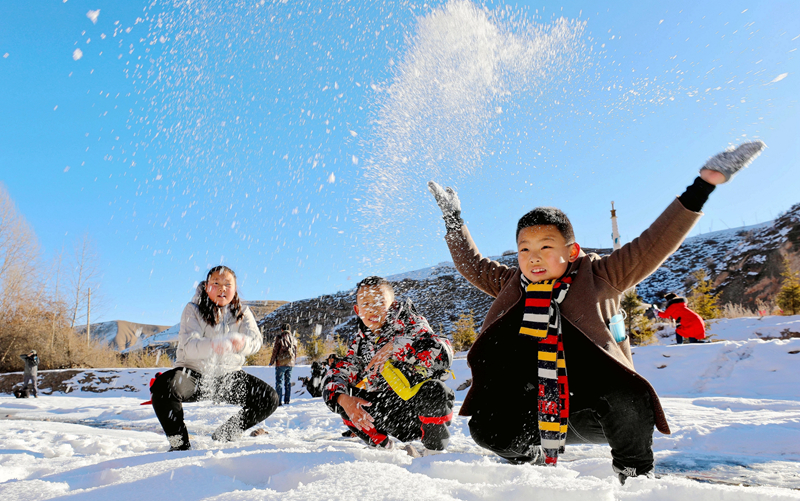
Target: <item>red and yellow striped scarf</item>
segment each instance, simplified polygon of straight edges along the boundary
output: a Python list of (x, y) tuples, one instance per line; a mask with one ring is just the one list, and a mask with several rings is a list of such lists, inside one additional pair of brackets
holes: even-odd
[(561, 318), (559, 305), (565, 298), (575, 273), (559, 279), (532, 283), (522, 274), (522, 286), (526, 293), (524, 314), (520, 334), (538, 338), (538, 423), (542, 445), (546, 458), (546, 464), (557, 465), (558, 453), (564, 451), (568, 426), (569, 406), (569, 395), (561, 326)]

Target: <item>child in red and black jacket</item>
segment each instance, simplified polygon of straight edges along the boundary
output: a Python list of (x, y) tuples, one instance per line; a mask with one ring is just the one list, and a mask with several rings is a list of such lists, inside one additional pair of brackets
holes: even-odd
[[(442, 381), (448, 375), (453, 356), (452, 347), (447, 339), (438, 337), (430, 327), (426, 319), (417, 313), (410, 299), (404, 302), (396, 301), (391, 283), (380, 277), (369, 277), (358, 284), (355, 309), (359, 319), (359, 331), (352, 342), (345, 357), (335, 362), (327, 372), (324, 383), (323, 400), (333, 412), (338, 413), (352, 432), (371, 446), (390, 450), (395, 446), (390, 435), (404, 442), (420, 439), (427, 451), (445, 449), (449, 442), (449, 426), (453, 413), (454, 393)], [(409, 444), (406, 449), (410, 455), (416, 456), (420, 453)]]
[(698, 343), (705, 338), (705, 327), (703, 319), (695, 312), (688, 308), (686, 299), (673, 293), (669, 293), (664, 297), (667, 301), (667, 306), (665, 311), (661, 311), (654, 306), (655, 311), (660, 318), (668, 318), (676, 320), (676, 344), (683, 344), (683, 339), (687, 338), (690, 343)]

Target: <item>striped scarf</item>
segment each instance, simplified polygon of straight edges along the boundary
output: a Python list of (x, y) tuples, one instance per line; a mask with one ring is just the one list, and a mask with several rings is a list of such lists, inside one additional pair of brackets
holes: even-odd
[(556, 466), (559, 452), (564, 452), (568, 425), (569, 407), (569, 395), (561, 326), (561, 317), (559, 305), (564, 299), (576, 273), (574, 273), (556, 280), (548, 280), (532, 283), (524, 275), (521, 275), (522, 286), (526, 293), (524, 314), (520, 334), (532, 336), (539, 339), (538, 346), (538, 425), (546, 464)]

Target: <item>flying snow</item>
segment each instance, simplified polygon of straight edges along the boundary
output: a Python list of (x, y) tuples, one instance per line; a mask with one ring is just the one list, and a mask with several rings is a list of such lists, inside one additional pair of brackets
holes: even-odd
[(768, 83), (775, 83), (780, 81), (784, 79), (788, 76), (788, 73), (783, 73), (777, 76), (771, 81)]
[(96, 24), (100, 13), (100, 9), (96, 9), (98, 10), (89, 10), (86, 14), (87, 18), (91, 20), (93, 24)]
[(83, 57), (83, 52), (79, 49), (75, 49), (73, 52), (72, 56), (73, 60), (77, 61)]

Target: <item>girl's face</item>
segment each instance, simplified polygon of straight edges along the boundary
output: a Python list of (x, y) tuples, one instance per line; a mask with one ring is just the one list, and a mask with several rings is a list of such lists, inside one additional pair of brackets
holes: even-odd
[(227, 306), (233, 299), (236, 293), (236, 284), (234, 276), (230, 272), (223, 271), (214, 273), (208, 278), (205, 289), (211, 301), (220, 307)]

